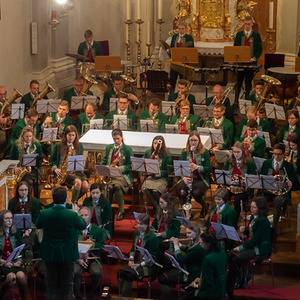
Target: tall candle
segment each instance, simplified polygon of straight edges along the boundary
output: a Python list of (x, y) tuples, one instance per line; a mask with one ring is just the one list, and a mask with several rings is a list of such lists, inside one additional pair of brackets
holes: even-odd
[[(128, 39), (129, 41), (128, 36), (128, 30), (127, 25), (125, 31), (126, 29), (126, 43), (128, 43)], [(128, 24), (128, 26), (129, 26), (129, 25)]]
[(130, 18), (130, 0), (127, 0), (127, 20), (131, 19)]
[(150, 23), (151, 25), (150, 21), (151, 20), (147, 20), (147, 44), (150, 44)]
[(158, 0), (158, 19), (162, 19), (162, 0)]
[(274, 25), (274, 2), (269, 2), (269, 29), (273, 29)]
[(137, 0), (137, 19), (140, 20), (141, 18), (141, 11), (140, 4), (140, 0)]

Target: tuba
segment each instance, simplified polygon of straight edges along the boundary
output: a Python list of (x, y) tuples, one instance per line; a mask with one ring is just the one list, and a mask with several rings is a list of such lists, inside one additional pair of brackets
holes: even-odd
[[(293, 109), (297, 109), (297, 106), (300, 106), (300, 88), (299, 90), (300, 85), (298, 88), (298, 94), (296, 98), (296, 100), (294, 104)], [(300, 82), (300, 75), (298, 75), (297, 78), (298, 82)]]
[(7, 119), (7, 122), (4, 124), (0, 124), (1, 131), (2, 130), (7, 130), (13, 128), (17, 120), (13, 120), (11, 119), (12, 105), (15, 100), (22, 96), (22, 95), (19, 91), (14, 88), (14, 90), (12, 94), (5, 102), (1, 110), (1, 111), (0, 115)]
[(36, 108), (37, 104), (38, 99), (39, 100), (42, 100), (47, 94), (51, 92), (55, 92), (55, 90), (47, 81), (46, 84), (42, 91), (35, 97), (32, 104), (32, 108)]
[(80, 93), (80, 96), (87, 96), (87, 94), (90, 88), (94, 85), (98, 84), (99, 83), (95, 80), (87, 76), (84, 77), (84, 82), (82, 90)]

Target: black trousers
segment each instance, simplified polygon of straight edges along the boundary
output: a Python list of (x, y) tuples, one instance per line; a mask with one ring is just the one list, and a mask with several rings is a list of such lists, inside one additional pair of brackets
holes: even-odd
[(238, 71), (237, 76), (237, 86), (236, 103), (238, 103), (240, 92), (244, 80), (245, 78), (245, 96), (247, 96), (250, 94), (252, 87), (252, 80), (254, 76), (254, 71), (250, 70), (247, 70), (243, 71)]

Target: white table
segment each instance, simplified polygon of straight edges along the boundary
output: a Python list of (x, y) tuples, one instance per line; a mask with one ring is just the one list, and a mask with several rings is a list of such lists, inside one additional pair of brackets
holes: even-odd
[[(123, 135), (125, 144), (131, 147), (135, 155), (136, 154), (144, 154), (145, 151), (151, 147), (152, 141), (155, 136), (160, 135), (164, 137), (166, 144), (171, 154), (177, 156), (181, 154), (183, 148), (185, 148), (188, 136), (189, 135), (183, 134), (153, 133), (149, 132), (145, 132), (123, 131)], [(108, 144), (112, 144), (113, 140), (111, 134), (112, 130), (98, 130), (90, 129), (82, 138), (81, 136), (80, 142), (83, 146), (84, 150), (90, 151), (94, 151), (103, 152)], [(202, 136), (201, 140), (207, 150), (212, 146), (211, 145), (210, 137), (206, 136)]]

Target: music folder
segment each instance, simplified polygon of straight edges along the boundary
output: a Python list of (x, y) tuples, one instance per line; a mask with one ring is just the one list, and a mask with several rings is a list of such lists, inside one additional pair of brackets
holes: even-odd
[(114, 167), (110, 167), (107, 165), (95, 165), (96, 169), (99, 176), (110, 177), (118, 177), (122, 176), (122, 172), (121, 172), (120, 168)]
[(216, 237), (219, 239), (227, 238), (231, 240), (238, 241), (240, 241), (240, 238), (236, 230), (233, 226), (226, 225), (219, 223), (211, 222), (211, 224), (214, 229), (216, 233)]
[(224, 62), (237, 63), (250, 63), (251, 61), (251, 52), (250, 47), (246, 46), (225, 46), (224, 49)]

